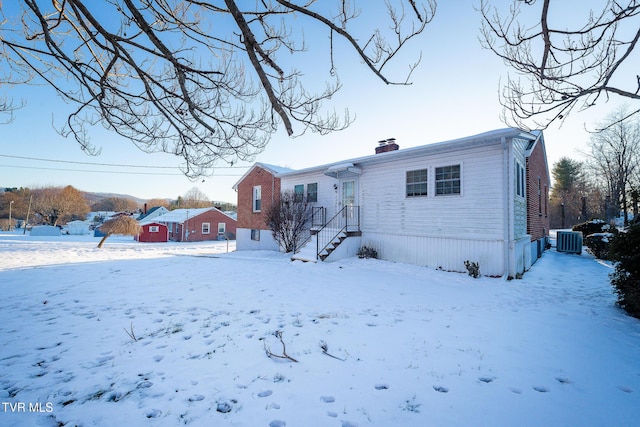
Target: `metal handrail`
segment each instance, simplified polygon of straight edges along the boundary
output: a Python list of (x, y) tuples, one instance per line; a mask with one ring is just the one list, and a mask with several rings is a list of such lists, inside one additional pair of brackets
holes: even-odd
[[(359, 223), (360, 219), (358, 206), (344, 206), (325, 224), (316, 232), (316, 259), (318, 259), (323, 251), (343, 232), (348, 232), (350, 226), (356, 226), (359, 230)], [(331, 236), (327, 240), (326, 236)]]

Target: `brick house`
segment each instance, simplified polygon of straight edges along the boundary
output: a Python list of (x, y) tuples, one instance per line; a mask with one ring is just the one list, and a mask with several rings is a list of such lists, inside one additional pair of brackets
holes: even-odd
[(265, 219), (267, 211), (280, 193), (281, 188), (280, 179), (276, 175), (290, 170), (290, 169), (262, 163), (255, 163), (240, 179), (233, 187), (237, 194), (237, 227), (236, 250), (279, 250), (278, 246), (272, 236), (271, 231), (267, 228)]
[(169, 240), (182, 242), (187, 241), (221, 240), (227, 238), (234, 241), (236, 234), (236, 219), (228, 215), (216, 208), (212, 207), (210, 208), (188, 209), (176, 209), (158, 217), (154, 218), (155, 222), (166, 225), (168, 229), (168, 236)]
[(527, 148), (526, 157), (527, 193), (527, 234), (531, 235), (532, 249), (531, 259), (533, 263), (541, 256), (548, 242), (550, 223), (548, 208), (548, 203), (550, 183), (550, 178), (543, 135), (540, 133), (539, 138), (531, 142)]

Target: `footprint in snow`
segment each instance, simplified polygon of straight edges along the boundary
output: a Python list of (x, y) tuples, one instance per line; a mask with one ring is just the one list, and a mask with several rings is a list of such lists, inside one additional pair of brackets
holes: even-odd
[(281, 420), (274, 420), (269, 423), (269, 427), (286, 427), (286, 422)]
[(330, 417), (335, 418), (337, 418), (338, 414), (335, 412), (331, 411), (327, 411), (327, 415)]
[(335, 398), (332, 396), (321, 396), (320, 399), (322, 402), (327, 403), (331, 403), (335, 402)]
[(192, 396), (187, 399), (191, 402), (195, 402), (204, 400), (205, 397), (203, 395), (199, 394), (196, 394)]
[(482, 376), (484, 377), (479, 377), (478, 380), (484, 383), (490, 383), (494, 381), (495, 379), (495, 377), (487, 376)]
[(389, 389), (389, 385), (385, 384), (378, 384), (373, 387), (377, 390), (385, 390)]
[(541, 393), (546, 393), (550, 391), (547, 387), (541, 386), (533, 386), (533, 389)]
[(557, 377), (555, 378), (559, 383), (564, 384), (569, 384), (572, 382), (566, 377)]
[(522, 390), (518, 388), (514, 387), (509, 387), (509, 390), (516, 394), (522, 394)]
[(258, 397), (262, 398), (267, 397), (273, 394), (272, 390), (266, 390), (259, 393), (258, 392)]
[(441, 386), (433, 386), (433, 389), (438, 392), (443, 393), (448, 393), (449, 389), (445, 387)]
[(145, 416), (148, 418), (158, 418), (162, 413), (162, 411), (158, 409), (153, 409), (146, 411)]

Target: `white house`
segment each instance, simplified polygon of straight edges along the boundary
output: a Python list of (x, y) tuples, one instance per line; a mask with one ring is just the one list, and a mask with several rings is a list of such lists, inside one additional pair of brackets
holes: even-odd
[(90, 234), (90, 225), (89, 221), (85, 221), (75, 220), (76, 221), (71, 221), (67, 223), (66, 227), (69, 235), (83, 235)]
[(450, 271), (466, 272), (465, 261), (478, 262), (482, 275), (515, 277), (531, 267), (531, 237), (527, 232), (527, 155), (532, 145), (543, 138), (541, 132), (530, 133), (508, 128), (459, 139), (400, 150), (393, 140), (382, 141), (373, 155), (277, 174), (282, 191), (290, 190), (307, 196), (317, 207), (313, 218), (322, 218), (321, 225), (314, 227), (314, 237), (303, 251), (305, 257), (327, 260), (354, 255), (361, 246), (374, 247), (381, 259), (427, 266)]

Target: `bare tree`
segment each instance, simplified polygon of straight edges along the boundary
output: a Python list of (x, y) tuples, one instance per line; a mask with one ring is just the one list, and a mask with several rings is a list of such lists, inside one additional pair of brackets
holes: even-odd
[(44, 223), (55, 226), (60, 222), (80, 218), (84, 219), (89, 212), (89, 206), (86, 200), (80, 191), (71, 186), (64, 187), (46, 187), (33, 190), (33, 207), (34, 213), (38, 214), (42, 219)]
[(294, 251), (302, 245), (304, 241), (308, 236), (312, 209), (312, 204), (303, 196), (296, 194), (292, 191), (284, 191), (280, 195), (278, 200), (271, 204), (266, 213), (266, 224), (273, 233), (273, 238), (286, 253)]
[(138, 203), (134, 200), (129, 198), (123, 197), (108, 197), (100, 200), (96, 202), (91, 205), (91, 211), (103, 211), (126, 212), (134, 212), (139, 208)]
[(167, 199), (155, 198), (153, 199), (148, 199), (146, 203), (149, 208), (162, 206), (168, 209), (170, 206), (170, 201)]
[[(417, 63), (410, 64), (408, 75), (392, 81), (386, 74), (388, 66), (407, 42), (422, 32), (435, 13), (435, 0), (386, 0), (386, 14), (365, 13), (366, 19), (357, 19), (362, 12), (349, 0), (295, 2), (284, 0), (263, 0), (254, 2), (182, 0), (113, 0), (94, 2), (79, 0), (20, 0), (23, 12), (0, 27), (0, 42), (8, 65), (20, 76), (31, 73), (55, 89), (60, 96), (75, 107), (61, 130), (64, 135), (72, 135), (86, 151), (94, 153), (100, 151), (89, 140), (89, 126), (98, 123), (131, 140), (143, 150), (173, 153), (184, 158), (184, 174), (194, 177), (207, 172), (218, 159), (232, 163), (239, 159), (249, 159), (264, 148), (272, 134), (282, 125), (290, 137), (309, 130), (323, 134), (346, 127), (352, 121), (347, 111), (343, 116), (323, 109), (323, 102), (331, 98), (340, 87), (334, 52), (345, 47), (364, 63), (364, 67), (387, 84), (406, 84)], [(327, 81), (317, 88), (318, 76), (304, 77), (299, 67), (309, 60), (305, 29), (326, 34), (326, 39), (314, 40), (312, 58), (323, 57), (316, 50), (326, 48)], [(368, 3), (365, 12), (372, 11)]]
[(181, 208), (198, 208), (211, 207), (212, 204), (207, 195), (202, 191), (196, 187), (193, 187), (186, 193), (182, 196), (181, 201)]
[[(566, 18), (553, 7), (550, 0), (514, 0), (506, 16), (493, 7), (490, 0), (481, 0), (480, 10), (483, 16), (482, 35), (482, 44), (504, 60), (520, 77), (509, 77), (501, 93), (501, 102), (506, 111), (505, 120), (525, 129), (546, 127), (555, 120), (562, 120), (575, 108), (586, 109), (611, 97), (619, 97), (623, 99), (640, 100), (640, 78), (634, 68), (637, 58), (636, 48), (640, 37), (640, 3), (636, 0), (609, 0), (600, 8), (585, 15), (584, 22), (573, 28), (567, 28)], [(640, 113), (640, 107), (628, 112), (628, 116)]]
[(121, 215), (107, 221), (106, 221), (100, 226), (100, 230), (105, 234), (100, 241), (97, 247), (101, 248), (108, 237), (112, 235), (120, 235), (135, 236), (141, 233), (141, 225), (133, 217), (126, 215)]
[(634, 190), (638, 191), (640, 184), (637, 180), (640, 163), (640, 120), (625, 119), (628, 115), (628, 109), (621, 108), (608, 116), (606, 120), (600, 125), (603, 130), (593, 134), (589, 142), (590, 153), (588, 153), (589, 163), (605, 190), (605, 194), (609, 195), (610, 203), (607, 210), (607, 219), (613, 216), (617, 216), (621, 208), (624, 212), (625, 224), (627, 224), (627, 215)]

